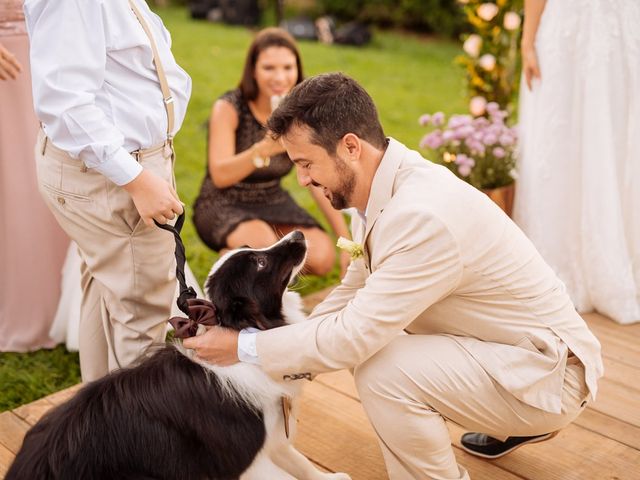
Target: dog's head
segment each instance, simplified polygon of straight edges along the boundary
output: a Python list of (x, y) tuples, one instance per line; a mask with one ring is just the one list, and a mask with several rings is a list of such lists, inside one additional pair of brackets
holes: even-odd
[(269, 248), (262, 249), (240, 248), (227, 253), (219, 259), (213, 267), (205, 284), (205, 291), (211, 302), (215, 305), (217, 319), (220, 325), (237, 330), (250, 327), (265, 329), (275, 328), (286, 323), (282, 310), (282, 299), (287, 286), (304, 265), (307, 249), (304, 235), (299, 231), (293, 231)]

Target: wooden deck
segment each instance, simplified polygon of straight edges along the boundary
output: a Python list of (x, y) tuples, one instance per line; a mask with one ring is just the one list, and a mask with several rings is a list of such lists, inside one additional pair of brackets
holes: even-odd
[[(524, 447), (498, 460), (486, 461), (470, 456), (458, 448), (458, 440), (463, 431), (455, 425), (449, 426), (458, 461), (467, 468), (473, 480), (627, 480), (640, 480), (640, 325), (620, 326), (600, 315), (590, 314), (584, 317), (602, 343), (606, 373), (600, 384), (597, 402), (587, 408), (575, 422), (550, 441)], [(318, 465), (328, 471), (345, 471), (355, 480), (387, 479), (381, 454), (373, 431), (360, 404), (351, 375), (345, 371), (317, 376), (316, 380), (305, 386), (298, 426), (297, 447)], [(0, 477), (4, 477), (8, 467), (21, 444), (25, 432), (51, 407), (65, 401), (77, 390), (75, 386), (0, 415)], [(308, 296), (305, 301), (308, 306), (313, 305), (323, 297), (323, 293)]]

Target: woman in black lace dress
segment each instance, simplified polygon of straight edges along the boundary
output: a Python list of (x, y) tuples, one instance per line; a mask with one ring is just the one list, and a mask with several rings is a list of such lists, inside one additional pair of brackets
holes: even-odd
[[(249, 49), (239, 87), (222, 95), (213, 105), (210, 121), (207, 171), (194, 206), (194, 223), (201, 239), (215, 251), (247, 245), (256, 248), (266, 247), (276, 242), (278, 238), (294, 229), (301, 229), (308, 241), (307, 272), (320, 275), (325, 274), (332, 269), (335, 259), (335, 242), (304, 209), (299, 206), (281, 185), (281, 179), (294, 167), (281, 145), (267, 136), (264, 126), (276, 102), (302, 80), (302, 68), (299, 54), (293, 38), (282, 29), (268, 28), (258, 34)], [(337, 235), (349, 238), (348, 230), (341, 212), (334, 210), (321, 192), (310, 186), (311, 193)], [(350, 260), (344, 253), (341, 257), (342, 273)]]

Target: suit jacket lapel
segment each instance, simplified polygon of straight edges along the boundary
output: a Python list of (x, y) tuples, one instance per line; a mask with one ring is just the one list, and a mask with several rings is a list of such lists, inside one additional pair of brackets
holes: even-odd
[(406, 154), (407, 148), (389, 136), (389, 142), (385, 153), (377, 170), (373, 180), (366, 212), (366, 227), (362, 241), (367, 259), (367, 263), (369, 263), (369, 254), (367, 246), (367, 239), (376, 221), (393, 195), (393, 189), (397, 172), (402, 160)]

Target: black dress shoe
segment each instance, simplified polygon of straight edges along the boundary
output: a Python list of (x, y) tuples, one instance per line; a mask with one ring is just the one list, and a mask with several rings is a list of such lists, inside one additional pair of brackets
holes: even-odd
[(509, 437), (503, 442), (483, 433), (476, 433), (470, 432), (462, 435), (461, 440), (462, 448), (467, 452), (473, 455), (489, 459), (495, 459), (501, 457), (523, 445), (540, 442), (553, 438), (559, 432), (555, 431), (550, 433), (534, 436)]

